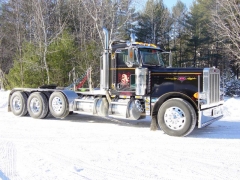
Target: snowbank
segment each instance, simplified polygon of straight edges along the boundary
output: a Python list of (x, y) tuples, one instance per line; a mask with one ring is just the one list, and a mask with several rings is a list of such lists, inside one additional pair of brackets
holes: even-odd
[(227, 97), (225, 98), (224, 109), (224, 118), (239, 118), (240, 110), (240, 98), (238, 97), (233, 97), (229, 98)]
[(0, 90), (0, 111), (2, 111), (6, 109), (7, 107), (8, 100), (8, 96), (10, 92), (11, 91), (8, 91)]

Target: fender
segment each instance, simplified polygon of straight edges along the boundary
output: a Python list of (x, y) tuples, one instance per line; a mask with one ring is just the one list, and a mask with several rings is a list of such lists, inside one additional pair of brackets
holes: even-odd
[(188, 96), (186, 94), (178, 92), (169, 92), (167, 93), (166, 93), (159, 97), (154, 104), (151, 109), (152, 109), (151, 112), (151, 118), (152, 116), (151, 123), (151, 130), (157, 130), (159, 126), (158, 127), (157, 114), (159, 109), (162, 104), (167, 100), (173, 98), (180, 98), (185, 100), (189, 102), (194, 108), (197, 113), (197, 110), (198, 108), (196, 102)]
[(61, 90), (58, 92), (62, 92), (66, 97), (68, 101), (69, 105), (69, 111), (73, 111), (74, 99), (77, 99), (78, 95), (73, 91), (69, 90)]

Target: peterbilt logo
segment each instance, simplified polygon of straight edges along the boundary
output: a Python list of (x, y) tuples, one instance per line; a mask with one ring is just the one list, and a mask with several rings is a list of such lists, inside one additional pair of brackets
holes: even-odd
[(186, 77), (182, 76), (181, 76), (177, 78), (179, 79), (178, 80), (182, 82), (186, 80)]
[(168, 77), (163, 79), (173, 80), (174, 81), (179, 80), (181, 83), (187, 80), (188, 81), (196, 80), (196, 77), (190, 77), (181, 76), (177, 77)]

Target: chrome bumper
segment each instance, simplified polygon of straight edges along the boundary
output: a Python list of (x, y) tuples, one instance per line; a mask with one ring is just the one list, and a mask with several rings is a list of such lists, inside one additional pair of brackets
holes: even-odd
[(223, 104), (221, 104), (217, 106), (211, 108), (205, 109), (200, 110), (198, 114), (199, 115), (198, 118), (198, 128), (201, 128), (206, 126), (222, 118), (223, 116)]

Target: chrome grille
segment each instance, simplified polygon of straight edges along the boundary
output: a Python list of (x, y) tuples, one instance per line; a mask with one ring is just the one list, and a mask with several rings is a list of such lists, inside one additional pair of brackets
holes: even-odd
[(203, 74), (203, 90), (206, 97), (207, 104), (211, 104), (216, 103), (220, 101), (220, 73), (219, 69), (213, 68), (205, 68)]

